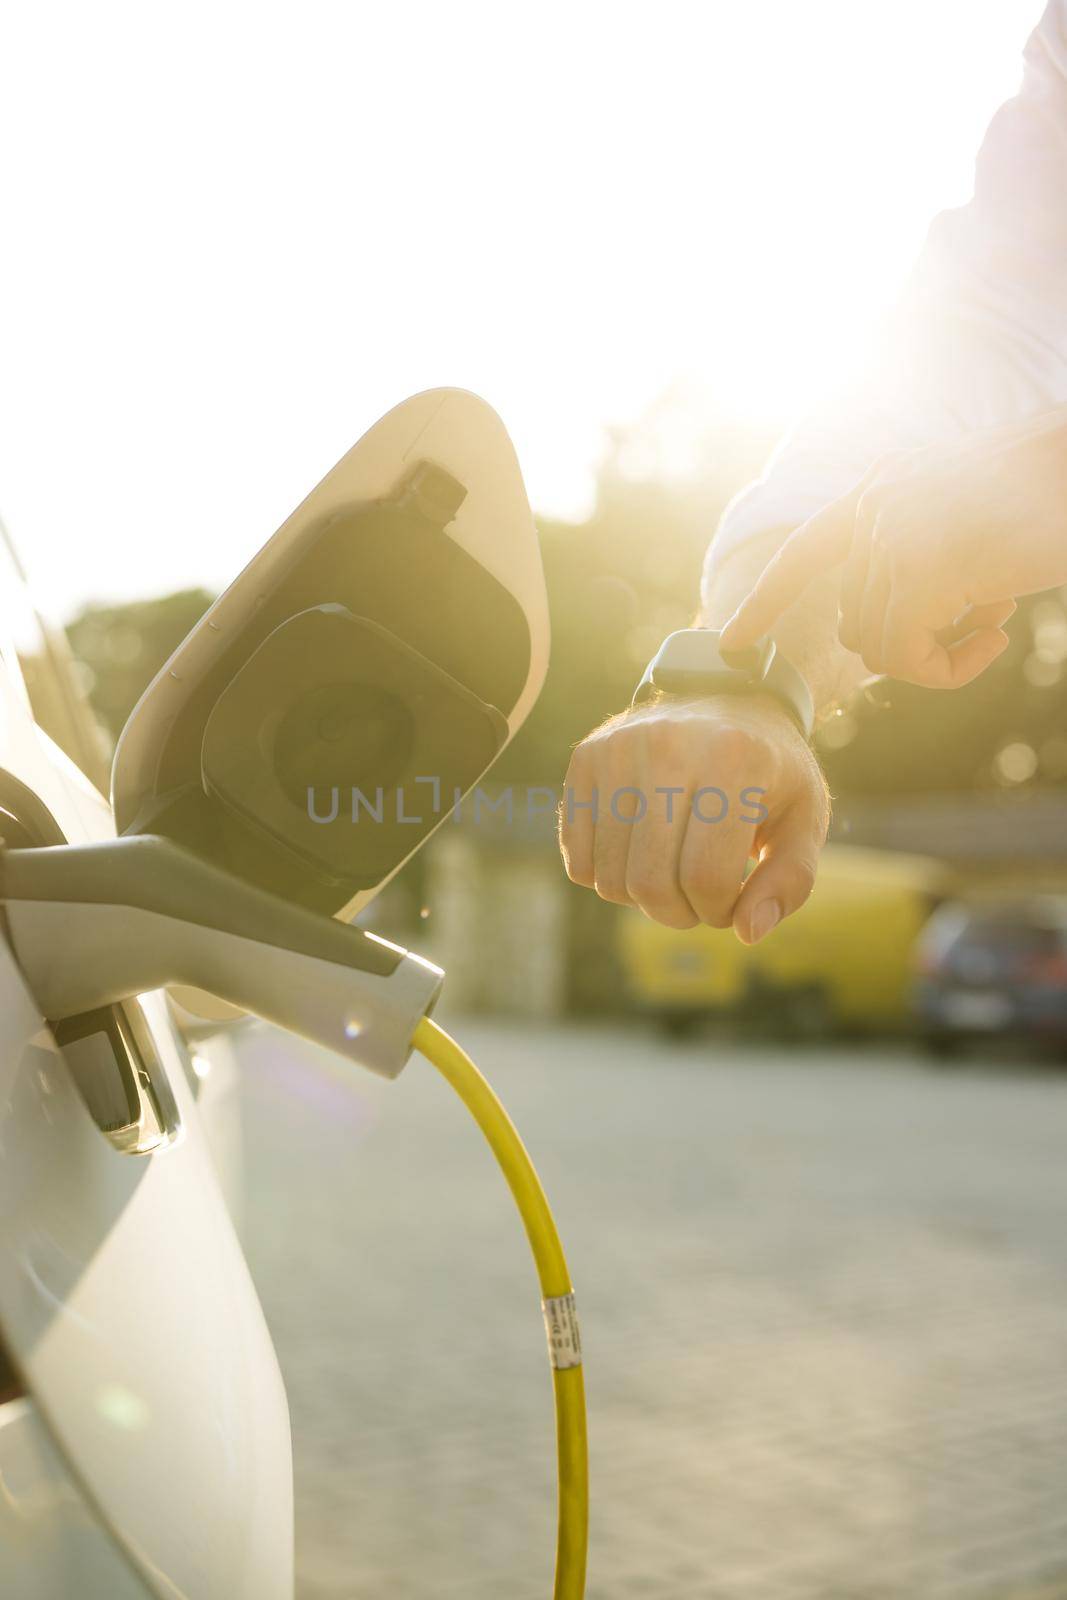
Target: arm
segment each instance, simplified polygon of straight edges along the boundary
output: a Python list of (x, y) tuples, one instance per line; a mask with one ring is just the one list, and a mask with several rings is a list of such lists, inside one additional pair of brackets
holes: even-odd
[(737, 548), (778, 528), (784, 535), (859, 485), (878, 457), (962, 438), (974, 430), (1020, 423), (1067, 400), (1067, 50), (1067, 2), (1051, 0), (1026, 46), (1021, 91), (995, 113), (977, 158), (974, 193), (968, 204), (936, 217), (903, 295), (851, 383), (802, 420), (780, 445), (760, 478), (729, 505), (707, 555), (709, 576)]
[[(710, 627), (726, 622), (790, 531), (854, 489), (880, 457), (966, 436), (973, 429), (1019, 422), (1067, 395), (1067, 2), (1052, 0), (1028, 46), (1023, 90), (994, 119), (979, 159), (974, 200), (936, 221), (911, 283), (877, 354), (852, 391), (802, 424), (778, 452), (761, 479), (729, 506), (709, 551), (702, 592), (702, 621)], [(570, 765), (560, 827), (561, 848), (570, 878), (670, 926), (731, 926), (745, 943), (761, 938), (809, 894), (829, 821), (826, 788), (813, 756), (778, 703), (759, 693), (689, 702), (665, 699), (612, 718), (577, 747)], [(775, 641), (807, 678), (819, 708), (845, 694), (867, 675), (862, 661), (837, 639), (839, 576), (824, 562), (811, 586), (776, 609)], [(731, 797), (754, 785), (765, 795), (764, 815), (754, 822), (736, 805), (718, 826), (701, 825), (692, 800), (710, 783)], [(623, 787), (632, 791), (623, 804), (609, 804)]]
[[(979, 154), (973, 199), (936, 219), (905, 295), (872, 361), (848, 395), (803, 423), (785, 443), (761, 480), (730, 506), (709, 553), (709, 576), (757, 543), (772, 522), (795, 530), (728, 634), (738, 648), (771, 627), (816, 576), (847, 560), (842, 580), (842, 642), (862, 654), (869, 669), (933, 686), (957, 686), (983, 671), (1008, 642), (1002, 628), (1016, 596), (1063, 581), (1058, 556), (1067, 535), (1063, 513), (1064, 401), (1067, 386), (1067, 4), (1052, 0), (1026, 48), (1022, 90), (996, 114)], [(762, 554), (774, 557), (777, 539)]]

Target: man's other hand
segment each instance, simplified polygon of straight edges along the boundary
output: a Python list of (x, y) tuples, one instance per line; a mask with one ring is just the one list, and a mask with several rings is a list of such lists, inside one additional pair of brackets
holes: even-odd
[(839, 638), (844, 647), (859, 654), (869, 670), (922, 686), (952, 688), (968, 683), (989, 666), (1009, 644), (1004, 627), (1020, 598), (1067, 582), (1067, 406), (1006, 427), (984, 430), (917, 450), (896, 452), (879, 460), (852, 492), (816, 513), (782, 544), (722, 632), (723, 648), (740, 650), (774, 627), (782, 613), (796, 604), (811, 581), (841, 565)]

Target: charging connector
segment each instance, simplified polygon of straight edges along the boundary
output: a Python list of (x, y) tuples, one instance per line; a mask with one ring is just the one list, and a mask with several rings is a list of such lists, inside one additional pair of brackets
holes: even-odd
[(471, 1059), (428, 1017), (444, 981), (442, 970), (393, 944), (250, 886), (165, 839), (143, 834), (85, 846), (68, 845), (0, 851), (0, 901), (13, 950), (41, 1011), (52, 1023), (131, 999), (143, 991), (178, 984), (200, 988), (388, 1077), (396, 1077), (415, 1048), (438, 1069), (464, 1102), (492, 1149), (522, 1216), (540, 1281), (556, 1405), (559, 1500), (555, 1600), (580, 1600), (584, 1592), (588, 1521), (588, 1468), (583, 1372), (573, 1289), (554, 1219), (535, 1169), (506, 1111)]

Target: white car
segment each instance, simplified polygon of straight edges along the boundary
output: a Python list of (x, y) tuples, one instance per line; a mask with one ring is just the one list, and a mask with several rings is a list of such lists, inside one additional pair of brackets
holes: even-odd
[[(217, 1093), (218, 1077), (228, 1077), (225, 1038), (198, 1044), (200, 1074), (160, 993), (138, 1003), (175, 1103), (182, 1134), (157, 1155), (125, 1155), (98, 1128), (5, 940), (0, 941), (0, 1328), (4, 1363), (0, 1432), (0, 1593), (26, 1600), (81, 1596), (142, 1597), (155, 1593), (285, 1600), (292, 1592), (292, 1492), (287, 1406), (277, 1364), (197, 1109), (197, 1089)], [(115, 832), (110, 807), (82, 771), (100, 772), (100, 748), (61, 639), (42, 624), (7, 540), (0, 544), (4, 603), (0, 658), (0, 821), (7, 846), (103, 840)]]
[[(309, 616), (330, 649), (362, 574), (317, 567), (314, 581), (340, 590), (298, 596), (307, 609), (234, 657), (273, 583), (291, 583), (294, 558), (353, 502), (373, 502), (396, 479), (427, 495), (425, 472), (462, 477), (463, 509), (448, 504), (432, 544), (433, 594), (419, 598), (408, 551), (390, 606), (409, 589), (422, 628), (448, 614), (439, 563), (501, 609), (499, 695), (488, 680), (471, 691), (460, 682), (466, 656), (483, 672), (468, 607), (436, 666), (425, 634), (405, 640), (402, 616), (354, 619), (453, 695), (466, 789), (514, 732), (538, 692), (548, 651), (544, 589), (528, 505), (507, 436), (488, 406), (457, 391), (435, 391), (399, 406), (341, 461), (200, 623), (147, 692), (120, 742), (113, 782), (117, 813), (103, 797), (97, 737), (61, 641), (42, 626), (9, 543), (0, 543), (0, 822), (4, 928), (0, 956), (0, 1592), (14, 1600), (291, 1600), (294, 1580), (289, 1418), (281, 1376), (224, 1191), (230, 1069), (224, 1017), (241, 1014), (199, 992), (139, 991), (176, 976), (393, 1073), (410, 1048), (386, 1003), (363, 1024), (343, 1023), (304, 946), (291, 1003), (278, 965), (288, 954), (276, 929), (262, 934), (263, 971), (246, 974), (229, 949), (253, 941), (226, 921), (245, 893), (255, 913), (302, 898), (295, 925), (322, 939), (368, 937), (320, 913), (350, 915), (367, 902), (427, 830), (363, 832), (372, 858), (349, 865), (355, 835), (320, 827), (300, 805), (307, 776), (306, 702), (323, 710), (306, 640)], [(216, 879), (238, 861), (217, 925), (174, 906), (103, 905), (115, 850), (152, 868), (154, 847)], [(216, 713), (183, 793), (219, 825), (194, 859), (185, 800), (173, 810), (163, 774), (173, 730), (208, 682)], [(404, 990), (412, 1017), (431, 1005), (441, 974), (385, 945), (379, 983)], [(38, 893), (26, 873), (77, 874), (87, 860), (103, 870), (104, 886)], [(196, 937), (173, 960), (145, 949), (191, 921)], [(301, 651), (279, 679), (269, 656), (287, 627)], [(440, 743), (444, 702), (420, 678), (413, 717), (428, 695), (435, 716), (426, 739)], [(337, 756), (342, 783), (365, 746), (344, 734)], [(264, 759), (267, 723), (273, 729), (263, 781), (245, 781), (239, 761)], [(299, 674), (307, 701), (278, 719)], [(388, 751), (390, 785), (401, 781), (404, 752)], [(120, 831), (158, 835), (130, 849), (114, 837)], [(372, 546), (382, 576), (393, 545)], [(247, 668), (254, 645), (272, 671)]]

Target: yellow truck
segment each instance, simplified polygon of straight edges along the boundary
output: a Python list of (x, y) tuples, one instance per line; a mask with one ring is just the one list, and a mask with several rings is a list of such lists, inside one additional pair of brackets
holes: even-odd
[(945, 889), (944, 868), (927, 858), (833, 844), (824, 853), (815, 890), (806, 905), (757, 946), (746, 949), (731, 931), (700, 927), (685, 932), (665, 928), (634, 912), (619, 918), (620, 961), (631, 998), (639, 1009), (658, 1016), (668, 1028), (680, 1031), (700, 1017), (750, 1013), (782, 1030), (818, 1033), (834, 1028), (877, 1031), (902, 1027), (908, 1020), (915, 939)]

